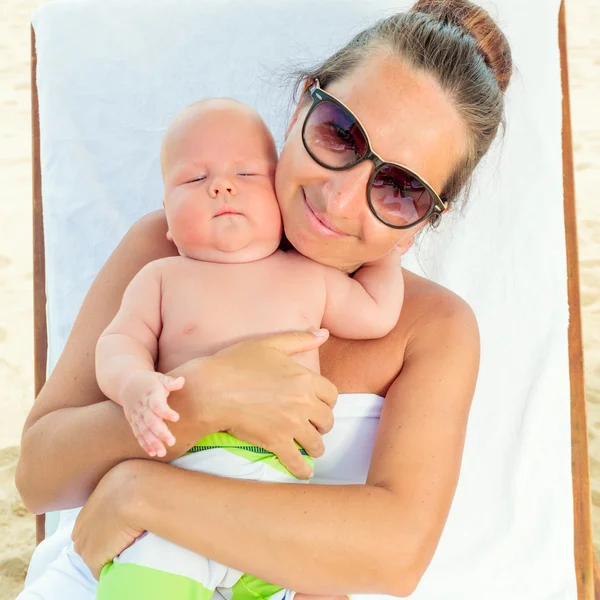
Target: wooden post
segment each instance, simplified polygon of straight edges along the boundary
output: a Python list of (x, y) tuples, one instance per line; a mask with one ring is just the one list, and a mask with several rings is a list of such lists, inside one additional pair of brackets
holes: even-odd
[[(34, 30), (31, 26), (31, 98), (32, 120), (32, 184), (33, 216), (33, 251), (34, 337), (34, 388), (36, 398), (45, 382), (46, 377), (47, 349), (46, 297), (45, 284), (45, 257), (41, 177), (39, 111), (36, 74), (37, 60)], [(42, 541), (45, 536), (45, 515), (37, 515), (36, 520), (36, 543)]]
[(571, 121), (568, 79), (565, 6), (564, 0), (561, 4), (559, 16), (559, 40), (562, 88), (562, 147), (565, 227), (567, 259), (568, 293), (570, 313), (568, 339), (569, 343), (572, 449), (572, 471), (574, 506), (574, 548), (578, 593), (578, 600), (594, 600), (594, 566), (591, 521), (591, 502), (588, 461), (587, 426), (585, 396), (583, 352), (581, 320), (578, 251)]

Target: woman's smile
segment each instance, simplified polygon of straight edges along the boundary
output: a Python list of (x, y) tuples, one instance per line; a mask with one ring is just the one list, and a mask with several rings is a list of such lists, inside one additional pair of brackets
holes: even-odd
[(307, 197), (304, 189), (302, 187), (303, 200), (308, 220), (313, 229), (322, 235), (326, 236), (339, 238), (340, 237), (351, 237), (350, 234), (343, 232), (330, 223), (322, 213), (318, 213), (312, 206)]

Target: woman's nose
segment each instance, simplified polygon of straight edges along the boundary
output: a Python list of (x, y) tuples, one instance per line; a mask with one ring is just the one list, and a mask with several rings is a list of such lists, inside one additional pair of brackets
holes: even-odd
[(327, 213), (341, 218), (350, 219), (358, 217), (367, 206), (367, 186), (373, 167), (371, 161), (366, 161), (348, 170), (332, 173), (323, 187), (323, 194), (327, 207)]
[(233, 178), (221, 175), (216, 175), (212, 180), (209, 187), (209, 195), (213, 198), (220, 196), (230, 195), (233, 196), (237, 195), (237, 190)]

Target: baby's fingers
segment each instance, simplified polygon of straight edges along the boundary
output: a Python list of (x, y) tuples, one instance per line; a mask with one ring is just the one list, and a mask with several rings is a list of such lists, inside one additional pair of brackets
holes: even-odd
[(184, 377), (180, 377), (174, 378), (170, 376), (162, 374), (158, 374), (160, 382), (161, 382), (167, 391), (171, 391), (180, 390), (183, 386), (185, 382)]
[[(144, 419), (147, 426), (150, 431), (163, 442), (169, 446), (173, 446), (175, 442), (175, 438), (163, 420), (153, 413), (148, 411), (144, 415)], [(157, 455), (163, 457), (166, 453), (166, 448), (164, 453)]]
[(167, 452), (165, 446), (157, 436), (148, 428), (144, 432), (146, 443), (150, 445), (151, 449), (150, 456), (157, 456), (161, 458), (165, 456)]
[(182, 389), (184, 385), (185, 381), (184, 377), (173, 378), (169, 376), (165, 376), (169, 379), (164, 385), (168, 391), (174, 391)]
[(148, 454), (151, 457), (157, 456), (157, 454), (162, 447), (165, 453), (167, 453), (163, 445), (157, 437), (153, 435), (143, 420), (141, 425), (132, 423), (132, 429), (134, 434), (140, 445)]
[(148, 407), (154, 414), (162, 419), (165, 419), (174, 422), (179, 421), (179, 414), (168, 406), (166, 397), (163, 395), (154, 393), (150, 397), (148, 403)]

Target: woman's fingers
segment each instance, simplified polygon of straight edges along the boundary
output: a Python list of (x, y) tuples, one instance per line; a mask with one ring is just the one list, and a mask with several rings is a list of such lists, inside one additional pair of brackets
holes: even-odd
[(314, 426), (308, 423), (301, 433), (296, 434), (296, 440), (300, 445), (311, 457), (316, 458), (322, 457), (325, 451), (325, 446), (321, 434), (316, 430)]
[(293, 475), (299, 479), (307, 479), (313, 476), (313, 470), (301, 453), (298, 447), (293, 443), (287, 443), (277, 447), (274, 447), (270, 450), (278, 457), (280, 461)]
[(202, 370), (202, 385), (196, 386), (190, 378), (196, 376), (193, 371), (185, 371), (186, 389), (210, 389), (212, 394), (201, 399), (209, 402), (213, 420), (220, 430), (229, 431), (237, 437), (267, 449), (277, 455), (284, 466), (298, 478), (310, 478), (311, 468), (297, 448), (295, 440), (312, 456), (319, 457), (325, 452), (321, 435), (331, 430), (333, 423), (332, 409), (337, 399), (337, 388), (330, 381), (293, 360), (293, 355), (316, 350), (328, 339), (328, 330), (314, 332), (300, 331), (280, 333), (238, 343), (222, 350), (198, 363)]
[(333, 409), (337, 401), (338, 395), (338, 389), (331, 381), (321, 375), (315, 374), (314, 381), (314, 390), (317, 397), (329, 407)]
[(82, 557), (96, 579), (98, 580), (102, 567), (128, 547), (142, 534), (143, 530), (132, 527), (130, 522), (126, 516), (132, 513), (131, 509), (123, 510), (134, 496), (137, 485), (139, 481), (137, 476), (158, 465), (152, 461), (142, 460), (134, 461), (126, 460), (115, 467), (102, 478), (78, 515), (72, 533), (75, 551)]
[(275, 334), (263, 337), (257, 341), (272, 349), (276, 350), (287, 356), (305, 352), (316, 349), (324, 343), (329, 338), (329, 332), (324, 328), (314, 332), (294, 331)]

